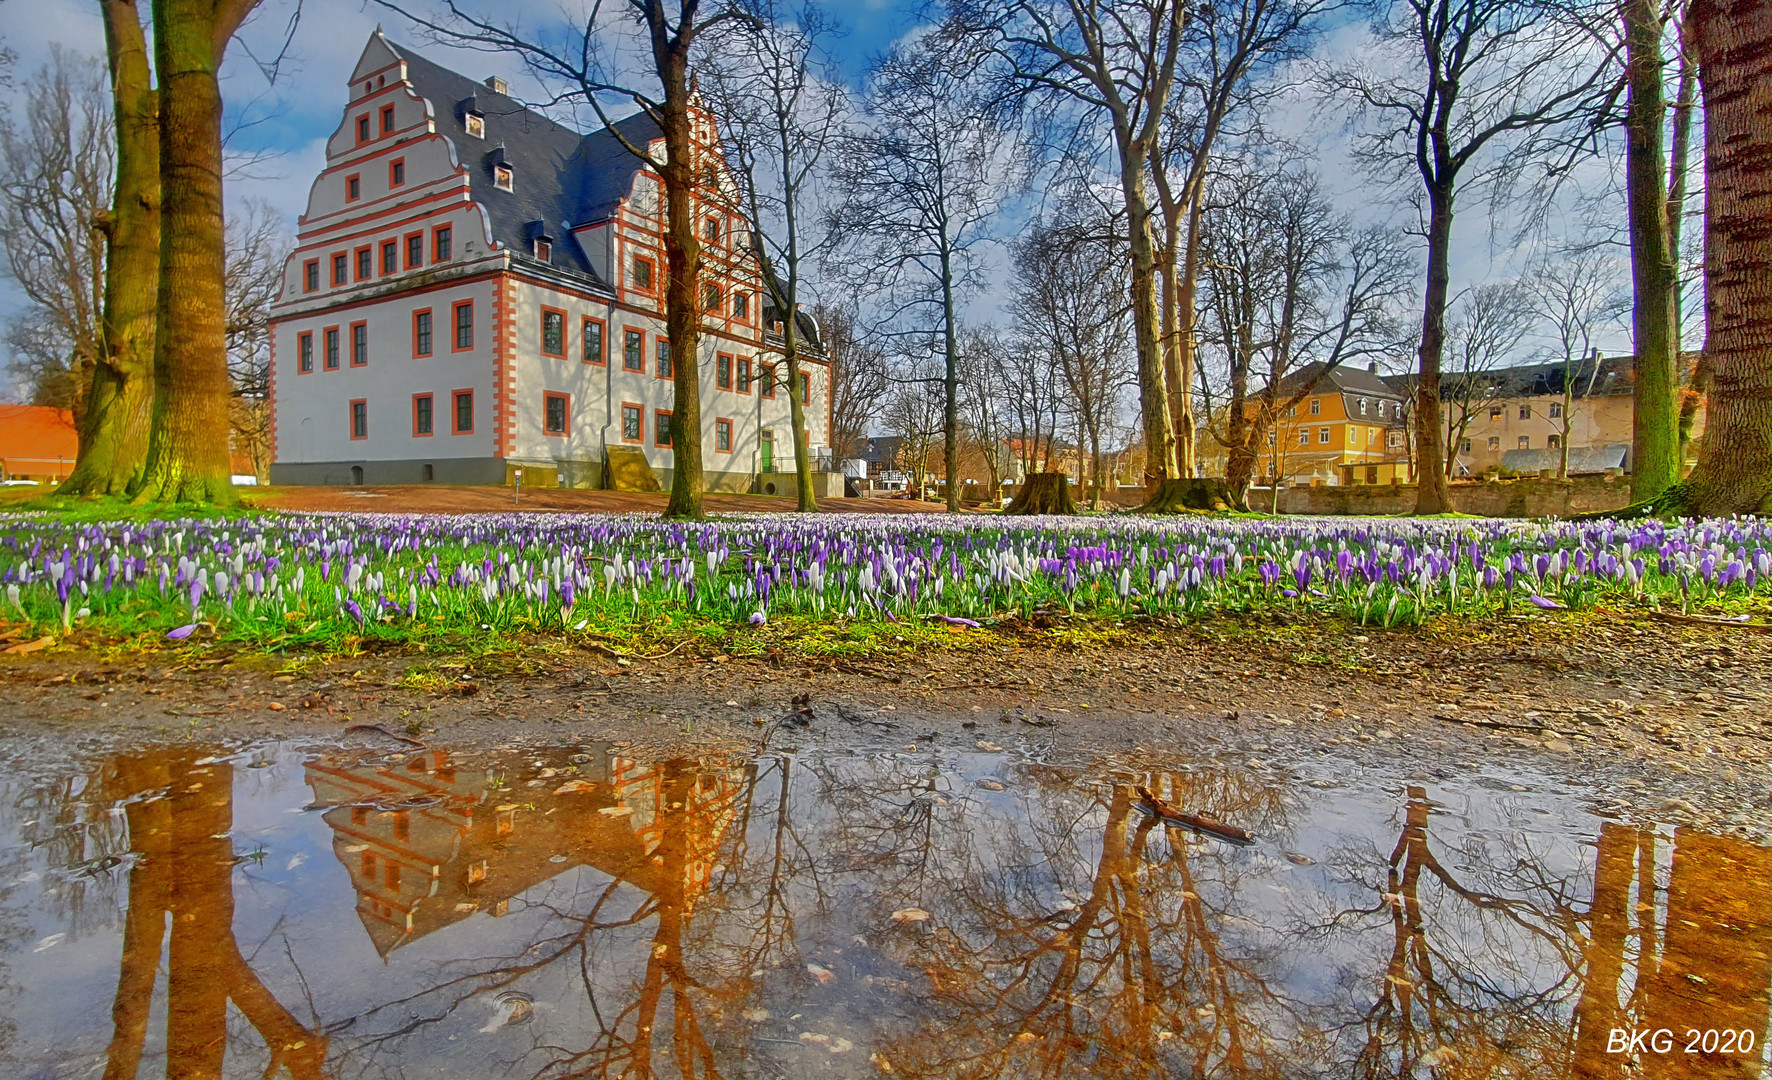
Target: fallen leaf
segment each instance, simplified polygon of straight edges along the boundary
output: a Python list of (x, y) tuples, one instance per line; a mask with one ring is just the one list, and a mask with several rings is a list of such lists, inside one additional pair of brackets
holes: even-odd
[(554, 790), (554, 795), (562, 795), (591, 792), (595, 790), (596, 785), (588, 781), (580, 779), (574, 779), (566, 782)]
[(897, 910), (893, 912), (890, 917), (893, 922), (921, 922), (930, 919), (930, 913), (923, 909), (914, 907)]
[(975, 786), (981, 789), (989, 791), (1001, 791), (1005, 790), (1005, 785), (995, 780), (987, 779), (976, 780)]
[(617, 817), (631, 815), (634, 810), (628, 806), (613, 806), (599, 809), (599, 813), (606, 816)]
[(835, 974), (827, 968), (815, 963), (809, 963), (806, 970), (822, 985), (828, 984), (835, 979)]
[(43, 649), (54, 643), (53, 637), (46, 637), (13, 645), (4, 650), (5, 654), (21, 654), (32, 653)]

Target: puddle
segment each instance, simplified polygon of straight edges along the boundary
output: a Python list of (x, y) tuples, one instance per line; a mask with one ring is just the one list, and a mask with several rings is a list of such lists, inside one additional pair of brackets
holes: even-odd
[[(705, 762), (632, 760), (606, 745), (502, 752), (316, 750), (269, 744), (218, 758), (200, 749), (139, 750), (70, 770), (0, 764), (0, 1074), (16, 1077), (791, 1077), (1745, 1077), (1764, 1068), (1772, 939), (1772, 850), (1689, 830), (1637, 830), (1584, 813), (1582, 794), (1523, 778), (1367, 785), (1334, 775), (1280, 782), (1272, 772), (1201, 763), (1150, 771), (1046, 765), (1006, 754), (787, 755)], [(1205, 813), (1254, 837), (1246, 846), (1170, 825), (1141, 809), (1140, 785), (1177, 811)], [(1607, 1052), (1642, 1031), (1632, 1053)]]

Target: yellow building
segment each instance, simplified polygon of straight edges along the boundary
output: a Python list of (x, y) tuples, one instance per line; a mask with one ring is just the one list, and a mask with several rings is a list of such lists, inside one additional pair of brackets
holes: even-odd
[(1271, 483), (1275, 476), (1291, 484), (1380, 485), (1413, 482), (1404, 444), (1404, 398), (1378, 375), (1375, 366), (1324, 370), (1323, 364), (1311, 364), (1281, 382), (1280, 401), (1290, 400), (1302, 388), (1308, 388), (1306, 396), (1279, 416), (1266, 438), (1265, 462), (1257, 471)]

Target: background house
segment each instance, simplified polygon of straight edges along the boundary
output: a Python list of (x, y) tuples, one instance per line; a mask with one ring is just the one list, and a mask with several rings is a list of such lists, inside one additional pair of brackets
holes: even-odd
[[(1279, 388), (1279, 400), (1286, 401), (1303, 389), (1308, 393), (1297, 405), (1283, 411), (1267, 435), (1256, 474), (1271, 483), (1276, 478), (1291, 484), (1385, 484), (1411, 482), (1412, 475), (1404, 443), (1405, 396), (1378, 375), (1375, 364), (1364, 368), (1340, 366), (1326, 371), (1322, 363), (1310, 364), (1284, 378)], [(1258, 406), (1253, 401), (1246, 406), (1252, 413)]]
[(68, 476), (75, 463), (78, 450), (78, 439), (71, 412), (47, 406), (25, 405), (0, 405), (0, 480), (27, 480), (45, 484), (58, 484)]

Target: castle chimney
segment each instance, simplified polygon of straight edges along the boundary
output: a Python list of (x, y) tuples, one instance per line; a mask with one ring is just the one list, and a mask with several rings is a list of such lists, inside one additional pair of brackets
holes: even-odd
[(494, 92), (503, 95), (508, 95), (508, 83), (503, 79), (496, 76), (488, 76), (484, 81), (485, 85)]

